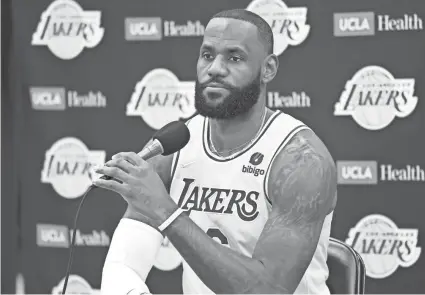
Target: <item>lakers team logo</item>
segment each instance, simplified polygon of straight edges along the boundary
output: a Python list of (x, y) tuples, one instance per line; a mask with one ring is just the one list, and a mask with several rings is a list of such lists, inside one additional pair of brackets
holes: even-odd
[(366, 266), (366, 275), (372, 278), (379, 279), (388, 277), (394, 273), (399, 267), (410, 267), (417, 261), (421, 253), (421, 248), (417, 247), (418, 239), (418, 229), (399, 229), (396, 224), (386, 216), (376, 214), (367, 216), (360, 220), (355, 227), (350, 230), (346, 243), (352, 246), (362, 257)]
[(180, 254), (172, 244), (167, 237), (165, 237), (158, 251), (154, 264), (155, 267), (163, 271), (171, 271), (179, 267), (183, 260)]
[(155, 69), (148, 73), (136, 86), (130, 101), (127, 105), (127, 116), (141, 116), (147, 124), (152, 128), (157, 130), (169, 123), (181, 119), (187, 119), (194, 115), (196, 111), (194, 102), (195, 88), (195, 81), (184, 82), (180, 81), (171, 71), (164, 69)]
[(57, 0), (52, 2), (43, 14), (36, 30), (32, 37), (31, 45), (38, 45), (47, 46), (54, 55), (63, 60), (69, 60), (75, 58), (82, 52), (84, 48), (93, 48), (99, 44), (103, 37), (104, 33), (104, 29), (100, 27), (101, 15), (101, 11), (84, 11), (78, 3), (72, 0)]
[(51, 184), (57, 193), (67, 199), (73, 199), (82, 196), (94, 179), (101, 176), (93, 171), (94, 166), (99, 166), (104, 164), (106, 155), (105, 151), (90, 151), (83, 142), (76, 138), (67, 137), (59, 140), (46, 152), (43, 170), (41, 174), (41, 182)]
[(272, 29), (274, 38), (274, 52), (277, 56), (281, 54), (290, 46), (297, 46), (306, 40), (310, 30), (310, 26), (306, 24), (307, 16), (307, 7), (301, 7), (289, 8), (282, 0), (253, 0), (246, 9), (261, 16), (269, 24)]
[(368, 66), (358, 71), (351, 80), (346, 83), (345, 90), (343, 91), (339, 101), (335, 105), (334, 115), (339, 116), (352, 116), (356, 123), (362, 127), (369, 130), (379, 130), (388, 126), (396, 117), (400, 118), (404, 118), (410, 115), (416, 107), (418, 100), (414, 95), (414, 89), (415, 79), (396, 79), (392, 74), (382, 67), (376, 66)]
[[(85, 279), (78, 275), (70, 275), (68, 280), (67, 289), (66, 293), (71, 294), (83, 294), (100, 295), (100, 290), (95, 289), (91, 287), (91, 286)], [(53, 287), (52, 290), (52, 294), (56, 295), (57, 294), (62, 294), (63, 287), (65, 279), (62, 279), (57, 286)]]
[(252, 221), (256, 219), (259, 214), (257, 202), (259, 198), (259, 192), (255, 191), (248, 191), (233, 189), (225, 189), (209, 187), (202, 187), (194, 185), (195, 179), (185, 178), (182, 180), (185, 184), (177, 205), (184, 210), (190, 212), (191, 210), (207, 212), (223, 214), (232, 214), (235, 212), (238, 214), (239, 218), (245, 221)]

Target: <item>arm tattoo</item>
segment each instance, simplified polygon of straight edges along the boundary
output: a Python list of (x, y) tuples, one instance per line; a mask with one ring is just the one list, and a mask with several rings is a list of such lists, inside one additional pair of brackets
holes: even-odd
[(253, 255), (265, 265), (276, 286), (290, 293), (294, 292), (312, 259), (319, 239), (324, 219), (334, 209), (336, 202), (336, 174), (334, 162), (325, 146), (311, 130), (304, 130), (295, 135), (287, 145), (278, 155), (272, 165), (268, 186), (270, 197), (273, 203), (273, 209), (260, 237)]

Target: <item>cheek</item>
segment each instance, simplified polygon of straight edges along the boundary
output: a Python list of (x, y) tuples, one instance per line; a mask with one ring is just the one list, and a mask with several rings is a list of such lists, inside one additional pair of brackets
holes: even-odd
[(251, 83), (257, 75), (258, 72), (256, 72), (250, 69), (245, 69), (243, 70), (235, 71), (232, 76), (232, 78), (230, 82), (233, 86), (240, 88), (247, 86)]
[(202, 68), (200, 60), (198, 59), (197, 63), (196, 68), (198, 75), (200, 74)]
[(198, 81), (199, 81), (206, 80), (202, 78), (207, 75), (207, 68), (205, 63), (206, 62), (201, 59), (198, 59), (196, 68), (197, 72)]

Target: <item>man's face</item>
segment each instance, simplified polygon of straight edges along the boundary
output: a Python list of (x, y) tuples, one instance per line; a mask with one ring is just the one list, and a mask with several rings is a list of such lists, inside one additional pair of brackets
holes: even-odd
[(236, 117), (249, 111), (258, 101), (261, 87), (261, 73), (262, 63), (266, 55), (264, 48), (257, 35), (257, 30), (254, 25), (240, 20), (221, 18), (215, 18), (210, 21), (205, 31), (204, 38), (197, 65), (197, 78), (195, 90), (195, 107), (201, 115), (212, 118), (225, 119)]

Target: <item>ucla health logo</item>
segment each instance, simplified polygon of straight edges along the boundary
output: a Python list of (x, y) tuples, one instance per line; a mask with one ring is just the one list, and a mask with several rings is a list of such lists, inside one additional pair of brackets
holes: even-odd
[(65, 110), (66, 104), (65, 89), (56, 87), (30, 87), (30, 96), (32, 108), (35, 110), (41, 110), (58, 111)]
[(377, 184), (378, 180), (377, 163), (376, 161), (337, 161), (337, 182), (340, 184), (351, 184), (355, 185), (362, 184)]
[[(37, 245), (41, 247), (66, 248), (70, 247), (70, 242), (74, 233), (74, 229), (70, 230), (67, 226), (52, 224), (37, 224)], [(75, 246), (89, 246), (93, 247), (110, 246), (110, 238), (104, 230), (98, 231), (93, 229), (91, 233), (83, 233), (81, 230), (77, 229), (75, 235)]]
[(375, 161), (337, 161), (338, 184), (345, 184), (352, 185), (363, 184), (368, 185), (377, 184), (378, 181), (385, 182), (403, 182), (420, 183), (425, 182), (425, 170), (419, 165), (409, 164), (405, 165), (379, 164)]
[(46, 224), (36, 224), (37, 234), (37, 245), (40, 247), (47, 247), (68, 248), (69, 246), (69, 240), (68, 227), (62, 225)]
[(334, 36), (340, 37), (345, 36), (367, 36), (375, 34), (375, 16), (373, 12), (354, 12), (350, 13), (334, 13)]
[(266, 106), (272, 109), (300, 108), (307, 108), (311, 106), (311, 100), (309, 96), (303, 91), (301, 92), (297, 92), (293, 91), (289, 94), (282, 94), (276, 91), (268, 92), (267, 95)]
[(51, 3), (43, 14), (35, 32), (32, 37), (31, 45), (42, 46), (47, 46), (54, 55), (63, 60), (69, 60), (75, 58), (82, 52), (84, 48), (93, 48), (99, 44), (103, 37), (104, 33), (104, 29), (100, 27), (101, 15), (101, 11), (83, 11), (82, 7), (76, 2), (72, 0), (56, 0)]
[(149, 40), (158, 41), (163, 39), (163, 37), (184, 37), (203, 36), (204, 34), (205, 28), (199, 20), (193, 21), (187, 21), (186, 24), (178, 24), (177, 22), (168, 20), (162, 21), (161, 17), (129, 17), (125, 19), (125, 39), (129, 41), (142, 41)]
[(94, 179), (101, 176), (93, 171), (94, 166), (102, 166), (105, 162), (106, 152), (101, 150), (91, 151), (87, 147), (81, 140), (71, 137), (67, 137), (59, 140), (46, 152), (44, 166), (41, 175), (41, 182), (51, 184), (56, 192), (63, 197), (69, 199), (81, 197), (91, 184)]
[(274, 38), (274, 52), (276, 55), (280, 55), (290, 46), (297, 46), (306, 40), (310, 30), (310, 26), (306, 24), (307, 16), (307, 7), (299, 7), (289, 8), (282, 0), (253, 0), (246, 9), (257, 14), (266, 20), (272, 29)]
[(135, 85), (135, 89), (127, 106), (126, 116), (139, 116), (152, 128), (157, 130), (169, 123), (181, 119), (187, 119), (194, 115), (196, 111), (194, 102), (195, 88), (195, 81), (182, 82), (172, 72), (166, 69), (154, 69), (145, 75), (143, 79)]
[(418, 99), (414, 94), (414, 88), (415, 80), (410, 78), (395, 78), (390, 72), (383, 68), (378, 66), (368, 66), (359, 70), (346, 84), (339, 101), (335, 105), (334, 116), (351, 116), (358, 125), (368, 130), (380, 130), (391, 124), (395, 118), (405, 118), (413, 112), (417, 105)]
[(65, 110), (67, 106), (73, 108), (102, 108), (106, 107), (107, 103), (106, 97), (99, 91), (90, 91), (84, 95), (74, 90), (70, 90), (66, 91), (64, 87), (30, 87), (30, 97), (32, 106), (34, 110), (61, 111)]
[(395, 32), (418, 31), (423, 30), (423, 21), (418, 14), (404, 13), (403, 15), (399, 14), (395, 17), (387, 14), (376, 14), (373, 12), (346, 12), (342, 13), (335, 13), (333, 18), (334, 32), (334, 36), (339, 37), (364, 36), (371, 36), (376, 34), (376, 32)]
[(136, 18), (125, 18), (125, 39), (131, 41), (154, 40), (162, 40), (162, 27), (161, 18), (157, 17), (143, 18), (145, 17), (140, 17)]

